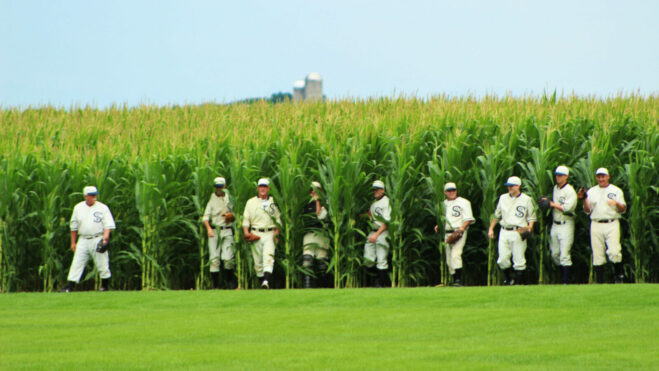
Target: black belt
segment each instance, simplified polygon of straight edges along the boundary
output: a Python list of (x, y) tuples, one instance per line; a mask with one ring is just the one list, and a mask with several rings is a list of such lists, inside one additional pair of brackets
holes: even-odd
[(512, 227), (500, 227), (505, 230), (512, 231), (516, 230), (521, 227), (514, 226)]
[(597, 223), (610, 223), (615, 221), (617, 219), (607, 219), (603, 220), (596, 220)]
[(211, 226), (212, 229), (216, 229), (217, 228), (221, 230), (230, 229), (232, 229), (232, 226)]
[(562, 225), (567, 223), (567, 221), (554, 221), (553, 223), (557, 225)]
[(277, 228), (271, 227), (273, 228), (250, 228), (251, 231), (268, 232), (273, 231)]
[(98, 235), (84, 235), (80, 237), (87, 239), (92, 239), (97, 238), (103, 236), (100, 234)]

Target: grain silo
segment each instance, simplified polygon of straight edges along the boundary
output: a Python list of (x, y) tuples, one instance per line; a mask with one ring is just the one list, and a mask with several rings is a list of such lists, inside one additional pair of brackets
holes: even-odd
[(294, 102), (303, 101), (305, 98), (305, 82), (302, 80), (296, 80), (293, 86), (293, 100)]
[(322, 83), (322, 78), (319, 73), (312, 73), (308, 74), (305, 80), (305, 84), (304, 93), (305, 100), (323, 100)]

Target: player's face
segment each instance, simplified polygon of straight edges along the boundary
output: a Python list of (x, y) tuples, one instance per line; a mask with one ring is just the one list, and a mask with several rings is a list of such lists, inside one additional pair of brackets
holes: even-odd
[(85, 195), (84, 198), (85, 198), (85, 202), (90, 206), (94, 204), (95, 203), (97, 199), (97, 195)]
[(310, 195), (314, 198), (318, 197), (317, 196), (317, 194), (315, 190), (313, 189), (310, 190)]
[(261, 198), (266, 198), (268, 194), (269, 190), (269, 187), (267, 186), (258, 186), (258, 196)]
[(557, 184), (561, 185), (561, 186), (567, 182), (568, 175), (564, 175), (556, 174), (555, 176)]
[(380, 199), (384, 195), (385, 191), (384, 189), (378, 188), (374, 188), (373, 190), (374, 196), (376, 199)]
[(224, 188), (226, 187), (222, 186), (218, 187), (216, 185), (215, 190), (216, 195), (220, 196), (221, 195), (224, 193)]
[(520, 186), (518, 185), (511, 185), (513, 186), (508, 186), (508, 190), (511, 195), (515, 196), (519, 194), (520, 192)]
[(444, 191), (445, 195), (448, 200), (452, 200), (456, 198), (457, 198), (457, 190), (446, 190), (448, 191)]
[(605, 174), (597, 174), (596, 177), (598, 184), (600, 187), (604, 187), (608, 186), (609, 182), (610, 176)]

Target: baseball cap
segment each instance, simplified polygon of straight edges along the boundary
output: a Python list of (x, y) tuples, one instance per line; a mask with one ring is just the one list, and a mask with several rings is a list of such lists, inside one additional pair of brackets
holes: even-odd
[(521, 184), (521, 180), (520, 178), (516, 176), (513, 176), (508, 178), (506, 183), (503, 185), (508, 186), (522, 185)]
[(450, 183), (446, 183), (444, 187), (444, 191), (457, 190), (456, 184), (452, 182), (448, 182)]
[(222, 187), (226, 185), (226, 181), (225, 178), (221, 177), (217, 177), (214, 179), (214, 183), (215, 187)]
[(608, 169), (604, 168), (598, 168), (595, 173), (597, 175), (609, 175)]
[(377, 189), (384, 189), (385, 187), (384, 183), (380, 180), (375, 180), (372, 185), (372, 188)]
[(569, 169), (565, 166), (561, 165), (556, 168), (555, 173), (557, 175), (569, 175)]
[(266, 178), (260, 178), (258, 181), (258, 186), (268, 186), (269, 188), (269, 180)]
[(93, 196), (98, 195), (98, 191), (96, 187), (94, 186), (87, 186), (83, 188), (83, 194), (85, 195), (89, 195)]
[(311, 184), (312, 188), (321, 189), (322, 189), (322, 187), (320, 183), (316, 181), (313, 181)]

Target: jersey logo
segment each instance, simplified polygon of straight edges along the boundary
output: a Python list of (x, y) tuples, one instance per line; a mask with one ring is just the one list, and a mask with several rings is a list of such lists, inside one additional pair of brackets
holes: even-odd
[(374, 212), (375, 215), (381, 217), (382, 217), (382, 211), (383, 211), (381, 207), (375, 207)]
[(103, 216), (102, 212), (98, 211), (91, 214), (94, 216), (93, 221), (93, 222), (97, 223), (101, 223), (102, 221), (102, 216)]
[(452, 209), (453, 213), (452, 214), (453, 217), (457, 217), (461, 216), (462, 207), (461, 209), (461, 207), (456, 205), (457, 206), (453, 206)]
[(514, 214), (515, 216), (520, 218), (524, 217), (526, 210), (527, 209), (523, 206), (517, 206), (516, 211)]
[(566, 198), (565, 196), (560, 196), (558, 201), (560, 201), (558, 202), (562, 205), (565, 204)]
[(270, 216), (274, 216), (275, 214), (275, 208), (274, 204), (270, 204), (266, 211)]
[(614, 193), (608, 193), (607, 196), (607, 198), (614, 200), (616, 199), (616, 194)]

